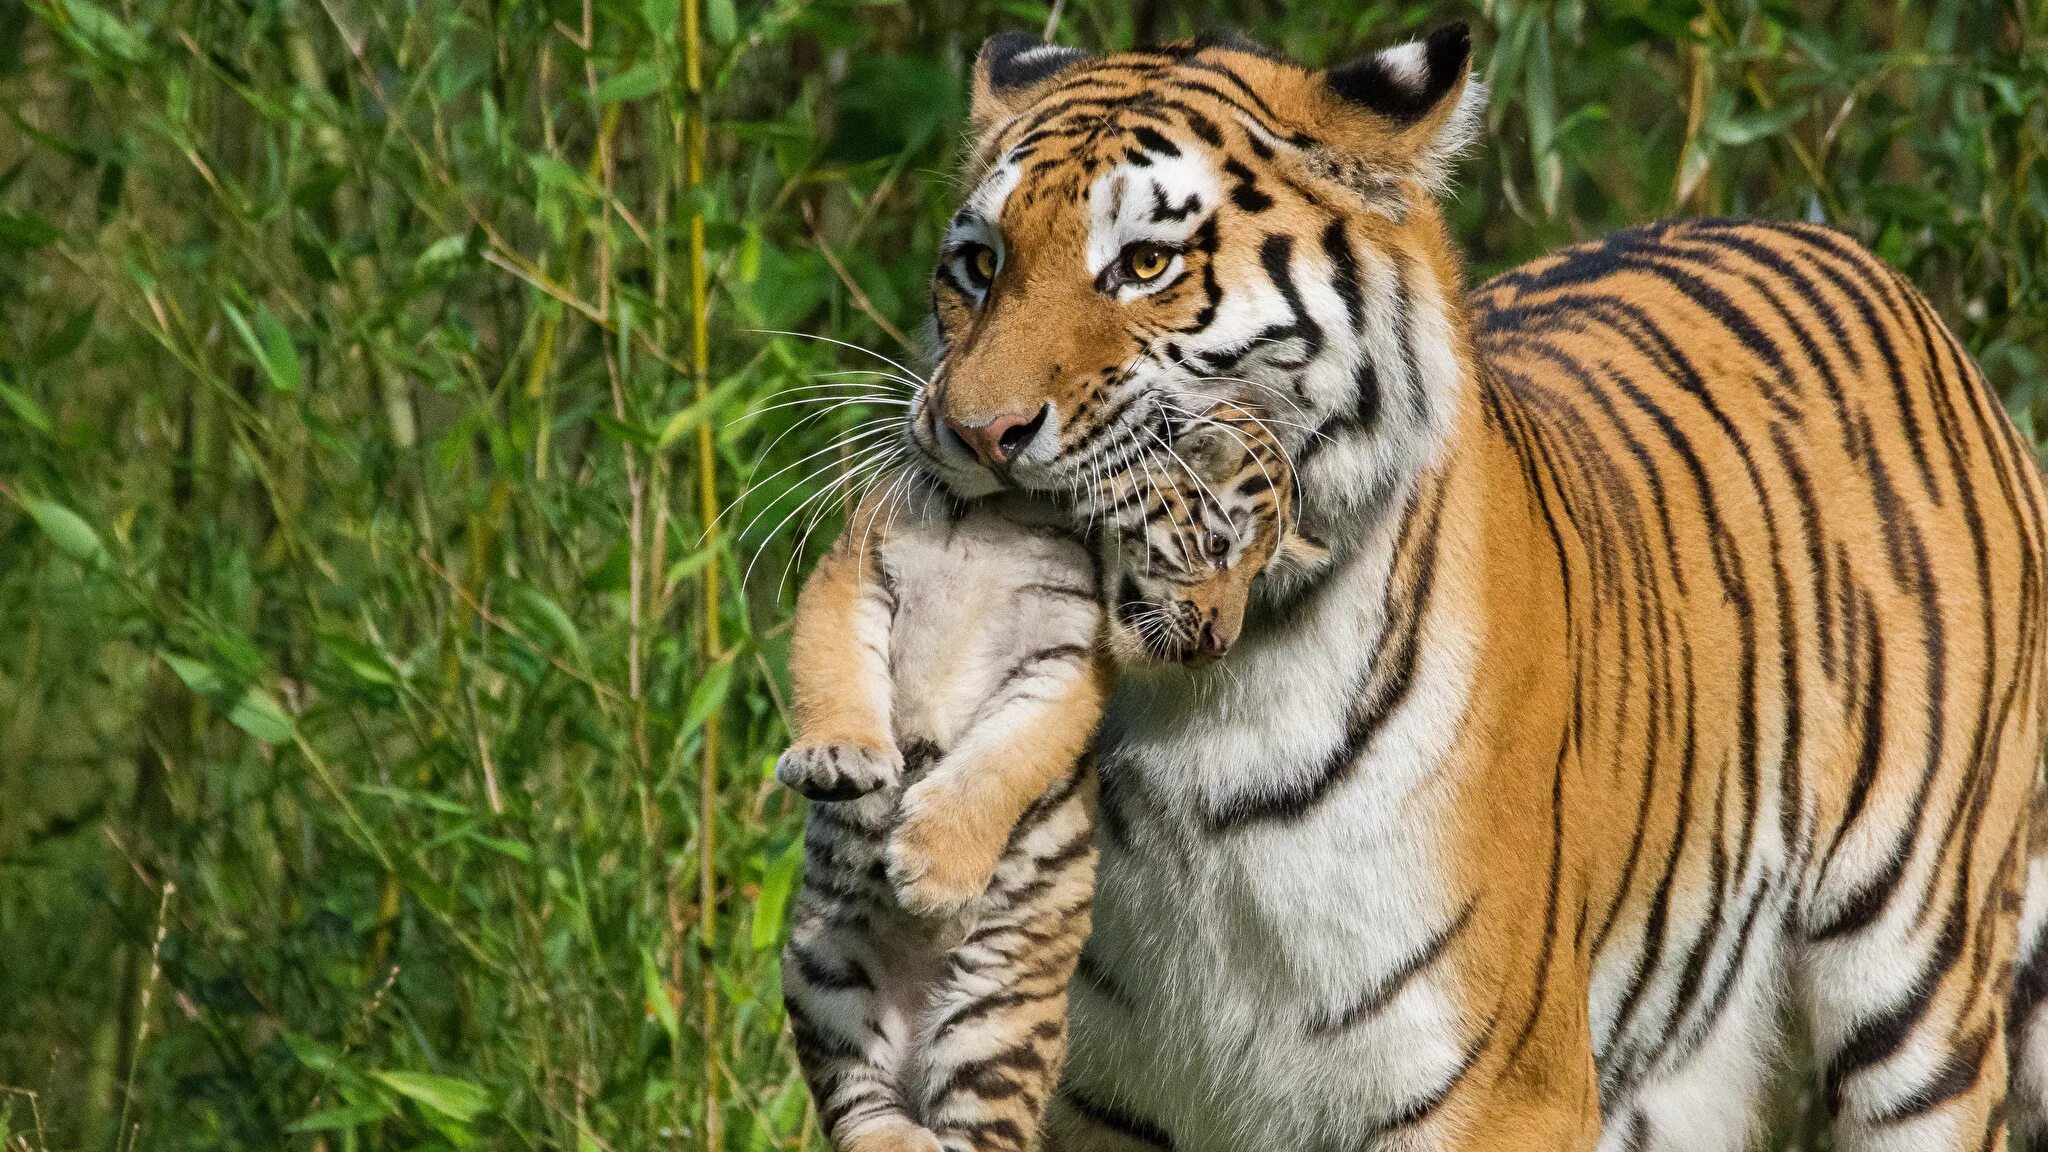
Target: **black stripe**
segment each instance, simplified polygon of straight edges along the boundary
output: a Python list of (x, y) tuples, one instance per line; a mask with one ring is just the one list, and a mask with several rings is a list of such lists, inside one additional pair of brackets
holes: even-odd
[(1098, 1125), (1134, 1141), (1170, 1152), (1174, 1146), (1171, 1136), (1159, 1126), (1124, 1109), (1089, 1099), (1071, 1087), (1061, 1088), (1060, 1096), (1076, 1114)]
[(1358, 1001), (1336, 1013), (1316, 1015), (1307, 1022), (1310, 1035), (1327, 1036), (1352, 1027), (1369, 1017), (1384, 1011), (1411, 981), (1438, 961), (1452, 942), (1468, 927), (1475, 903), (1468, 899), (1456, 917), (1433, 935), (1412, 955), (1401, 961), (1394, 969), (1377, 980)]

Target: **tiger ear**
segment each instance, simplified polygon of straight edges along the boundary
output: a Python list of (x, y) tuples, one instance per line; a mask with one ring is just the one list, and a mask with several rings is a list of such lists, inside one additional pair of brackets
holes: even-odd
[(1485, 86), (1470, 74), (1471, 38), (1465, 23), (1455, 23), (1431, 33), (1426, 39), (1393, 46), (1323, 72), (1324, 87), (1336, 98), (1339, 120), (1351, 120), (1350, 145), (1362, 153), (1400, 168), (1434, 190), (1446, 185), (1450, 164), (1477, 139), (1486, 102)]
[(1063, 70), (1086, 59), (1087, 54), (1078, 49), (1046, 43), (1027, 33), (1005, 32), (987, 38), (980, 49), (974, 69), (970, 113), (974, 127), (984, 131), (1024, 110), (1037, 89)]
[(1221, 483), (1237, 473), (1250, 453), (1241, 437), (1216, 424), (1206, 424), (1191, 430), (1179, 437), (1173, 445), (1174, 452), (1199, 478), (1208, 483)]

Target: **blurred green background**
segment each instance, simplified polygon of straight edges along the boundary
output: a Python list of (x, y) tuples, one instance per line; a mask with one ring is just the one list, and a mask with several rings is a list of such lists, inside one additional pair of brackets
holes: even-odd
[[(1460, 18), (1472, 21), (1495, 102), (1450, 212), (1480, 275), (1610, 227), (1676, 213), (1758, 213), (1839, 223), (1905, 268), (1965, 336), (2031, 435), (2048, 394), (2048, 4), (2033, 0), (1639, 0), (1619, 3), (905, 2), (825, 0), (0, 0), (0, 1113), (0, 1144), (10, 1149), (821, 1148), (778, 1009), (776, 953), (797, 860), (799, 804), (770, 786), (790, 588), (838, 515), (833, 439), (894, 411), (861, 352), (752, 330), (799, 329), (905, 359), (950, 197), (967, 66), (982, 36), (1020, 26), (1100, 49), (1230, 24), (1320, 64)], [(1796, 1086), (1773, 1142), (1810, 1146)]]

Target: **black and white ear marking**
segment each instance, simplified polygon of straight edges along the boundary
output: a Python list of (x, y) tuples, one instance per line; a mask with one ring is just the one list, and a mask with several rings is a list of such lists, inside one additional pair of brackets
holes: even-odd
[(1405, 127), (1425, 118), (1465, 75), (1472, 48), (1468, 27), (1461, 22), (1436, 30), (1424, 40), (1394, 46), (1324, 72), (1326, 83), (1336, 95)]
[(1066, 68), (1086, 58), (1086, 54), (1078, 49), (1045, 43), (1034, 36), (1021, 32), (1006, 32), (989, 37), (980, 48), (978, 63), (983, 69), (989, 89), (996, 94), (1006, 94), (1029, 88), (1049, 79)]

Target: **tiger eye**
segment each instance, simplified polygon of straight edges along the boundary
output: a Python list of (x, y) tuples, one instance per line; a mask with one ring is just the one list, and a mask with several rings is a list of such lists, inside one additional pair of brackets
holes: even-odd
[(997, 269), (997, 256), (991, 248), (983, 246), (976, 249), (972, 257), (973, 269), (978, 279), (985, 283), (992, 281)]
[(1161, 245), (1147, 243), (1134, 245), (1127, 249), (1125, 259), (1126, 272), (1134, 280), (1149, 281), (1157, 278), (1166, 271), (1171, 262), (1173, 251)]

